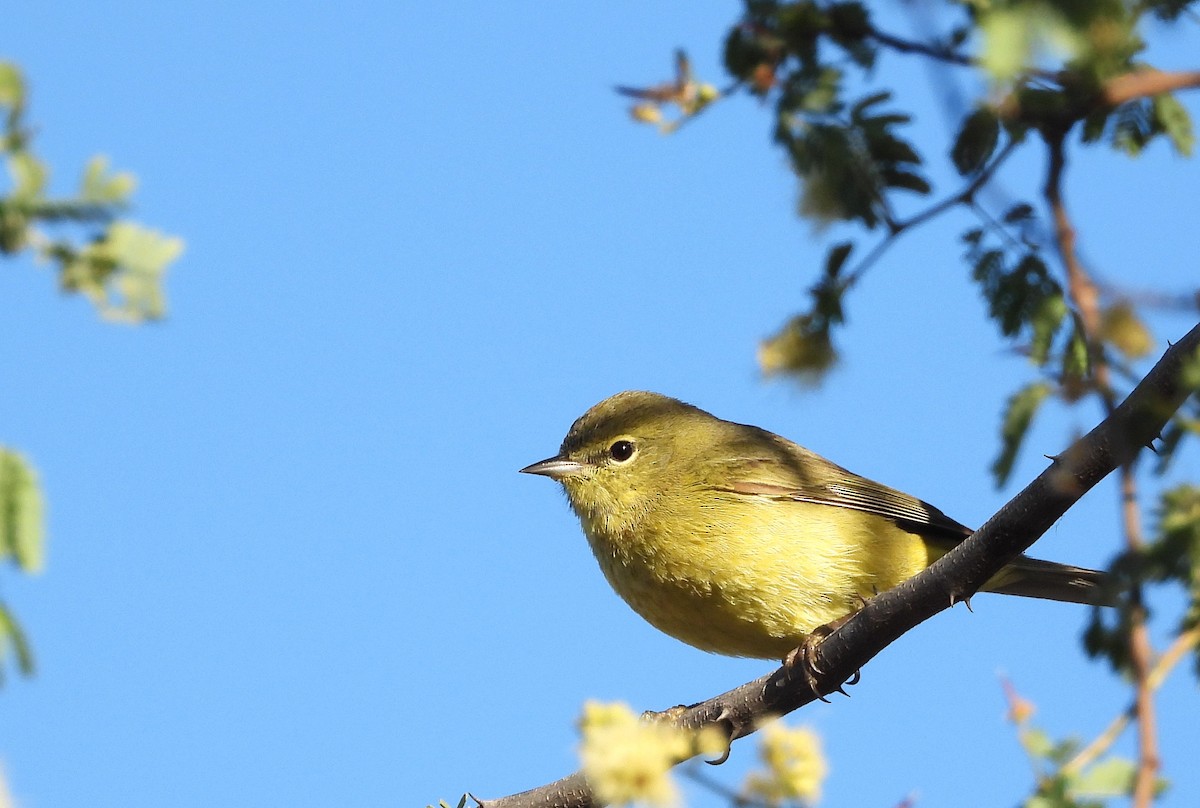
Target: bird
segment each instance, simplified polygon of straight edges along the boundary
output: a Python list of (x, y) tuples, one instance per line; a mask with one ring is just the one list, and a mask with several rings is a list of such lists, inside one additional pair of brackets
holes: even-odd
[[(926, 502), (856, 474), (787, 439), (757, 427), (723, 420), (690, 404), (653, 392), (626, 391), (601, 401), (573, 422), (557, 454), (519, 470), (560, 482), (607, 582), (631, 608), (657, 629), (701, 650), (729, 656), (785, 660), (856, 612), (867, 599), (912, 577), (974, 532)], [(1020, 555), (984, 584), (981, 591), (1094, 605), (1106, 604), (1104, 572)]]

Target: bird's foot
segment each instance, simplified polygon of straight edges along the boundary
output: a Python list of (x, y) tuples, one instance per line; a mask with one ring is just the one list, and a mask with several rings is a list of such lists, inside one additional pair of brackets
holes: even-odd
[[(816, 663), (815, 653), (820, 644), (831, 634), (847, 622), (852, 615), (847, 615), (818, 627), (810, 632), (801, 645), (787, 654), (783, 660), (783, 665), (790, 675), (797, 671), (804, 677), (806, 683), (815, 696), (822, 701), (829, 702), (821, 690), (817, 679), (825, 673)], [(860, 671), (856, 671), (844, 685), (853, 686), (861, 680)], [(839, 692), (848, 697), (848, 693), (843, 689), (843, 685), (838, 685), (828, 692)]]

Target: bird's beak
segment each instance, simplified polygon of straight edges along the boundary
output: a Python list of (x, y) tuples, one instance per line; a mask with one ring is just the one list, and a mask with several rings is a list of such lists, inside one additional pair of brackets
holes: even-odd
[(526, 473), (546, 476), (560, 481), (564, 478), (580, 474), (587, 469), (587, 465), (559, 455), (533, 464), (521, 469), (519, 473)]

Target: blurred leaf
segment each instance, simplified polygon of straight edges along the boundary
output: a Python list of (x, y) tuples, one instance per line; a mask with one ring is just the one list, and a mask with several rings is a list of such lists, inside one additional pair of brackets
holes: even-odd
[(974, 174), (981, 170), (994, 152), (999, 139), (1000, 128), (999, 119), (994, 110), (982, 105), (964, 119), (951, 150), (952, 161), (961, 175)]
[(867, 38), (871, 29), (869, 14), (863, 4), (858, 2), (842, 2), (832, 4), (827, 8), (830, 26), (829, 35), (832, 40), (842, 47), (856, 64), (865, 69), (869, 69), (874, 65), (876, 54), (876, 46)]
[(1121, 301), (1103, 310), (1100, 332), (1102, 338), (1113, 346), (1128, 359), (1139, 359), (1149, 354), (1154, 347), (1154, 340), (1145, 325), (1128, 302)]
[(1183, 14), (1195, 0), (1147, 0), (1144, 4), (1147, 8), (1151, 9), (1157, 18), (1164, 21), (1173, 21)]
[(1112, 136), (1112, 146), (1130, 156), (1139, 156), (1154, 133), (1154, 120), (1151, 116), (1150, 105), (1143, 99), (1119, 106), (1111, 117)]
[(13, 63), (0, 60), (0, 105), (15, 109), (18, 109), (23, 106), (25, 97), (25, 85), (20, 69)]
[(14, 655), (18, 671), (23, 675), (28, 677), (34, 674), (36, 667), (31, 647), (25, 634), (15, 617), (4, 603), (0, 601), (0, 682), (4, 681), (2, 666), (9, 656), (10, 648)]
[(44, 565), (44, 547), (43, 500), (36, 473), (22, 455), (0, 447), (0, 559), (12, 558), (23, 571), (30, 573), (40, 572)]
[(1161, 493), (1157, 515), (1156, 536), (1143, 553), (1149, 577), (1159, 581), (1174, 580), (1189, 588), (1200, 582), (1200, 486), (1183, 484)]
[(108, 159), (103, 156), (95, 156), (90, 160), (85, 168), (81, 184), (81, 197), (85, 202), (123, 205), (128, 201), (128, 197), (136, 187), (136, 179), (129, 172), (110, 173)]
[(1087, 795), (1112, 797), (1131, 795), (1137, 768), (1132, 761), (1114, 757), (1096, 763), (1074, 781), (1073, 786), (1075, 791)]
[(1196, 392), (1200, 392), (1200, 350), (1198, 350), (1190, 357), (1186, 358), (1181, 369), (1181, 383), (1185, 386)]
[(1084, 334), (1084, 330), (1077, 316), (1073, 314), (1074, 321), (1070, 337), (1063, 353), (1062, 370), (1064, 377), (1073, 377), (1080, 380), (1087, 378), (1090, 368), (1090, 361), (1087, 343)]
[(1044, 262), (1036, 252), (1025, 253), (1011, 270), (1007, 268), (1004, 254), (999, 248), (975, 252), (973, 277), (981, 286), (984, 297), (988, 304), (989, 316), (997, 322), (1003, 335), (1012, 338), (1028, 327), (1044, 338), (1056, 308), (1048, 299), (1062, 296), (1061, 288), (1051, 276)]
[(1102, 139), (1109, 127), (1110, 109), (1106, 108), (1094, 111), (1084, 119), (1081, 140), (1085, 144), (1097, 142)]
[(42, 196), (47, 178), (47, 171), (46, 166), (29, 152), (23, 151), (8, 156), (8, 168), (14, 184), (12, 195), (15, 200), (24, 201), (36, 199)]
[(1023, 731), (1020, 735), (1021, 744), (1032, 759), (1046, 759), (1051, 755), (1055, 745), (1043, 730), (1035, 728), (1030, 728)]
[(827, 124), (812, 124), (806, 126), (788, 145), (794, 168), (802, 179), (799, 213), (819, 224), (840, 220), (859, 220), (868, 227), (874, 227), (879, 221), (878, 205), (880, 190), (879, 179), (869, 158), (856, 144), (852, 134), (843, 127)]
[(980, 27), (983, 34), (983, 48), (982, 63), (984, 68), (994, 79), (1002, 81), (1013, 77), (1024, 68), (1032, 49), (1032, 34), (1027, 23), (1017, 11), (999, 9), (987, 14), (982, 18)]
[(816, 80), (810, 83), (810, 87), (803, 97), (799, 108), (807, 111), (819, 113), (828, 113), (835, 112), (840, 106), (839, 98), (843, 79), (843, 72), (833, 67), (826, 67), (820, 70)]
[(1001, 486), (1006, 482), (1012, 470), (1017, 455), (1034, 417), (1043, 401), (1053, 390), (1046, 382), (1034, 382), (1020, 389), (1008, 400), (1002, 421), (1001, 432), (1002, 448), (1000, 454), (994, 462), (991, 469), (996, 485)]
[(929, 194), (932, 189), (927, 180), (920, 176), (909, 172), (893, 169), (884, 169), (881, 174), (887, 187), (898, 188), (912, 191), (921, 194)]
[(1049, 295), (1041, 299), (1034, 310), (1030, 319), (1031, 330), (1030, 351), (1030, 358), (1039, 368), (1048, 362), (1053, 341), (1068, 311), (1064, 296), (1060, 293)]
[(825, 276), (834, 277), (838, 276), (845, 262), (853, 250), (854, 244), (851, 242), (843, 242), (832, 247), (828, 253), (825, 265)]
[(851, 109), (851, 113), (852, 119), (860, 119), (865, 116), (866, 112), (872, 107), (890, 100), (892, 96), (891, 92), (884, 90), (868, 95), (855, 104)]
[(1034, 209), (1029, 203), (1021, 202), (1013, 205), (1003, 214), (1003, 221), (1008, 224), (1013, 224), (1030, 220), (1034, 217)]
[(816, 384), (835, 363), (837, 356), (831, 340), (828, 320), (811, 314), (794, 316), (779, 332), (760, 343), (757, 362), (765, 375), (787, 374), (804, 383)]
[(1195, 135), (1190, 115), (1187, 110), (1173, 95), (1167, 93), (1155, 96), (1152, 101), (1153, 113), (1158, 126), (1170, 139), (1177, 153), (1184, 157), (1190, 157), (1195, 143)]

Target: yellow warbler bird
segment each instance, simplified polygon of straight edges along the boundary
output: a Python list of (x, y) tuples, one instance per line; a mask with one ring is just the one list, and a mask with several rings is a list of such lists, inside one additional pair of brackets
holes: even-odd
[[(703, 410), (657, 393), (622, 392), (594, 406), (572, 425), (557, 455), (520, 470), (559, 480), (609, 583), (635, 611), (657, 628), (699, 649), (732, 656), (781, 659), (804, 643), (813, 630), (847, 617), (866, 599), (912, 577), (973, 532), (925, 502), (852, 473), (786, 439), (756, 427), (721, 420)], [(985, 584), (984, 591), (1081, 603), (1101, 603), (1101, 572), (1020, 556)]]

